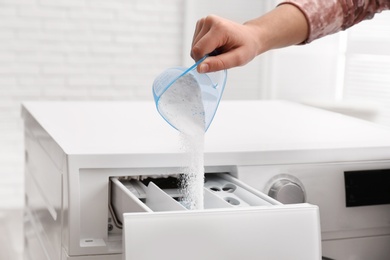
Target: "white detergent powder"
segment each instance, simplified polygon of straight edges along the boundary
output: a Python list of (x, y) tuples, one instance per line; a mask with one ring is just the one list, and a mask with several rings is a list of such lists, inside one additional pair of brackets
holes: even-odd
[(188, 209), (203, 209), (204, 165), (204, 146), (205, 124), (205, 114), (202, 100), (200, 87), (194, 77), (190, 74), (186, 74), (169, 87), (162, 96), (159, 102), (159, 109), (164, 115), (167, 120), (180, 132), (182, 145), (183, 149), (187, 156), (187, 165), (183, 170), (182, 188), (183, 194), (183, 198), (182, 202)]

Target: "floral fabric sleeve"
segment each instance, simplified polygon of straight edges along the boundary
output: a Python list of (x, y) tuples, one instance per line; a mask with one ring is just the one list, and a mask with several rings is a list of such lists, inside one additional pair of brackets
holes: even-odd
[(299, 8), (305, 15), (309, 24), (309, 35), (305, 43), (307, 43), (324, 36), (346, 29), (363, 20), (372, 18), (374, 14), (390, 8), (390, 0), (286, 0), (288, 1), (283, 1), (279, 4), (292, 4)]

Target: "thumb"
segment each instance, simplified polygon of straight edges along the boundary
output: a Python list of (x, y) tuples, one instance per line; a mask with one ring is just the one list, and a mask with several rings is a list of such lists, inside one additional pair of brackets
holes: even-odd
[(201, 63), (198, 65), (197, 70), (200, 73), (204, 73), (213, 72), (225, 69), (227, 69), (223, 61), (223, 55), (221, 54), (222, 55), (208, 57)]
[(228, 69), (246, 64), (247, 63), (255, 57), (247, 57), (239, 50), (241, 49), (235, 49), (235, 50), (223, 53), (219, 55), (207, 57), (200, 65), (198, 65), (197, 70), (200, 74), (201, 73), (213, 72), (221, 70)]

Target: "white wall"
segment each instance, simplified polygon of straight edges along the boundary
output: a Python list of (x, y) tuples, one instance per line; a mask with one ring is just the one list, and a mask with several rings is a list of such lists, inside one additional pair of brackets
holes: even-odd
[[(213, 13), (242, 22), (257, 16), (274, 7), (277, 1), (271, 0), (264, 1), (252, 0), (239, 1), (235, 0), (144, 0), (0, 0), (0, 208), (9, 207), (21, 207), (23, 203), (23, 144), (22, 121), (20, 117), (20, 102), (31, 100), (121, 100), (152, 99), (151, 86), (155, 76), (168, 67), (180, 65), (189, 65), (193, 62), (188, 55), (195, 21), (206, 14)], [(344, 93), (344, 61), (343, 56), (346, 49), (343, 33), (314, 41), (311, 45), (292, 47), (262, 55), (244, 67), (229, 70), (228, 82), (223, 99), (286, 99), (298, 101), (327, 101), (342, 100)]]
[(376, 15), (372, 20), (364, 21), (343, 32), (322, 38), (304, 46), (295, 46), (280, 50), (275, 50), (270, 53), (268, 92), (267, 98), (288, 99), (313, 105), (375, 122), (390, 127), (390, 53), (389, 49), (390, 41), (390, 12), (386, 11)]
[(152, 99), (151, 88), (154, 77), (167, 67), (175, 66), (181, 63), (184, 0), (5, 0), (0, 0), (0, 207), (9, 207), (22, 206), (23, 190), (23, 158), (22, 121), (20, 117), (20, 102), (30, 100), (117, 100)]
[(340, 55), (343, 50), (343, 44), (340, 38), (342, 34), (336, 34), (315, 41), (307, 45), (292, 46), (284, 49), (275, 50), (270, 53), (271, 57), (270, 61), (270, 72), (268, 84), (268, 98), (284, 99), (298, 101), (314, 101), (335, 100), (337, 96), (339, 84), (338, 79), (344, 68), (344, 61)]
[[(235, 0), (214, 1), (210, 6), (208, 1), (181, 0), (0, 0), (0, 207), (21, 207), (23, 203), (23, 128), (20, 116), (20, 105), (22, 101), (37, 100), (121, 100), (152, 99), (151, 86), (155, 77), (166, 68), (179, 65), (189, 65), (193, 62), (189, 57), (189, 46), (196, 19), (211, 13), (227, 14), (229, 18), (242, 22), (265, 12), (263, 1), (247, 0), (244, 4)], [(224, 99), (245, 98), (261, 98), (262, 75), (257, 71), (261, 63), (258, 59), (248, 66), (229, 71), (229, 82)]]

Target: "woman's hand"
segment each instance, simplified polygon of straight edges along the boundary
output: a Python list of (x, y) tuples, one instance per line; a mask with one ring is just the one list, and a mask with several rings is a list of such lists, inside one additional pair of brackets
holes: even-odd
[(247, 63), (260, 54), (269, 50), (288, 46), (301, 43), (307, 39), (309, 32), (309, 27), (305, 16), (300, 9), (291, 4), (282, 4), (265, 15), (242, 24), (237, 23), (214, 15), (208, 16), (199, 20), (197, 23), (193, 38), (191, 56), (196, 61), (215, 50), (219, 55), (207, 57), (197, 68), (199, 73), (211, 72), (243, 65)]
[(258, 54), (259, 44), (257, 41), (255, 30), (249, 25), (244, 25), (213, 15), (211, 15), (201, 19), (197, 22), (192, 44), (191, 57), (196, 61), (197, 61), (207, 54), (216, 50), (219, 55), (209, 57), (198, 67), (198, 71), (202, 73), (221, 70), (243, 65), (249, 62)]

